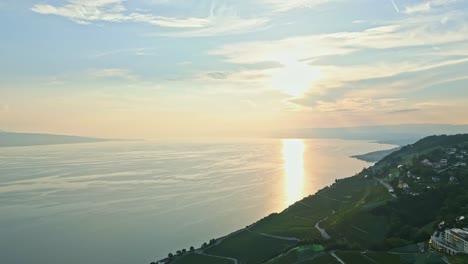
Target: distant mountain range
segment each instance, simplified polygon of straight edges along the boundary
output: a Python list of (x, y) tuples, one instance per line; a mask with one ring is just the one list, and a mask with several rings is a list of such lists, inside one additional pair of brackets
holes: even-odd
[(432, 135), (440, 135), (444, 134), (448, 135), (468, 133), (468, 125), (429, 124), (405, 124), (401, 125), (394, 125), (372, 126), (355, 127), (333, 128), (312, 128), (296, 130), (286, 130), (275, 135), (273, 137), (286, 138), (333, 138), (357, 140), (373, 140), (382, 143), (392, 144), (402, 146), (416, 141), (422, 138)]
[(67, 144), (86, 143), (110, 141), (113, 141), (109, 139), (92, 138), (75, 136), (60, 135), (44, 134), (28, 133), (24, 133), (2, 132), (0, 130), (0, 147), (26, 146), (41, 145)]

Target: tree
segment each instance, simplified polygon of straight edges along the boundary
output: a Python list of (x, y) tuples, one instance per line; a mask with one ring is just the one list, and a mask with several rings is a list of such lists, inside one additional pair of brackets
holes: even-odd
[(168, 256), (169, 259), (171, 259), (175, 256), (171, 253), (169, 253)]
[(191, 251), (189, 252), (194, 252), (195, 250), (193, 246), (191, 246), (189, 250)]
[(209, 245), (206, 243), (207, 242), (203, 243), (202, 248), (205, 248)]

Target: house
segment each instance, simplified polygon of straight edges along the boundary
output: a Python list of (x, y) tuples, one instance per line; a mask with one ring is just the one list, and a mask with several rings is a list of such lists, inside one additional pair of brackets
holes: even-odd
[(454, 183), (458, 182), (458, 179), (456, 177), (452, 176), (449, 178), (449, 181)]
[(450, 148), (447, 152), (448, 155), (454, 155), (457, 151), (457, 149), (455, 148)]
[(457, 155), (456, 158), (459, 159), (463, 159), (464, 157), (464, 155)]
[(468, 231), (463, 229), (452, 228), (454, 229), (448, 229), (442, 232), (435, 232), (431, 237), (429, 243), (431, 247), (441, 252), (444, 252), (448, 254), (453, 255), (461, 253), (468, 253)]
[(461, 167), (465, 167), (468, 165), (464, 162), (460, 162), (459, 165)]
[(440, 177), (436, 176), (433, 176), (432, 179), (432, 181), (438, 183), (436, 182), (440, 182)]
[(400, 189), (409, 189), (409, 185), (401, 180), (399, 180), (398, 187)]
[(459, 223), (457, 222), (461, 222), (465, 220), (465, 216), (460, 216), (456, 218), (456, 222)]
[(440, 165), (445, 166), (447, 166), (448, 160), (446, 159), (441, 159), (440, 161)]
[(445, 228), (445, 221), (443, 221), (438, 224), (438, 228), (441, 229)]
[(464, 155), (468, 154), (467, 150), (462, 150), (459, 152), (463, 155)]
[(434, 164), (427, 159), (423, 159), (425, 160), (421, 161), (421, 164), (425, 166), (431, 166)]

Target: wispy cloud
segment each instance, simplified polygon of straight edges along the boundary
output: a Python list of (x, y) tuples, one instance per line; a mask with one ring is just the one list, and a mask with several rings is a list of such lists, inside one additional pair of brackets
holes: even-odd
[(457, 0), (428, 0), (430, 1), (426, 1), (413, 5), (409, 6), (405, 6), (404, 13), (408, 14), (423, 13), (427, 13), (433, 10), (433, 8), (438, 7), (445, 6), (457, 2)]
[(202, 75), (202, 79), (204, 77), (203, 76), (209, 79), (216, 80), (226, 80), (242, 82), (243, 81), (259, 81), (266, 80), (270, 77), (271, 77), (270, 71), (266, 70), (245, 70), (247, 71), (229, 72), (211, 72), (204, 74), (206, 75)]
[(345, 98), (330, 102), (322, 101), (318, 101), (316, 109), (323, 112), (337, 112), (348, 111), (346, 112), (355, 111), (379, 111), (383, 112), (394, 111), (404, 102), (404, 98), (385, 98), (381, 99), (365, 98)]
[(137, 76), (132, 74), (129, 69), (111, 68), (108, 68), (104, 69), (93, 69), (88, 71), (89, 75), (96, 78), (116, 78), (130, 80), (136, 80)]
[(94, 22), (142, 22), (163, 27), (188, 28), (204, 27), (208, 23), (208, 19), (198, 18), (178, 18), (159, 16), (146, 13), (129, 13), (124, 5), (125, 0), (68, 0), (68, 3), (62, 6), (58, 6), (47, 4), (37, 4), (33, 6), (31, 10), (37, 13), (47, 15), (55, 15), (65, 17), (77, 23), (84, 24), (88, 24)]
[(225, 45), (211, 52), (211, 54), (222, 56), (228, 61), (232, 63), (245, 64), (251, 64), (263, 62), (278, 62), (282, 63), (293, 60), (295, 61), (347, 54), (366, 49), (382, 49), (399, 48), (445, 44), (459, 42), (468, 40), (468, 27), (465, 26), (450, 30), (446, 29), (440, 30), (431, 27), (425, 23), (415, 24), (388, 25), (369, 28), (362, 31), (330, 33), (332, 34), (311, 35), (285, 38), (280, 40), (247, 42)]
[(237, 34), (251, 32), (266, 29), (270, 20), (270, 18), (258, 16), (246, 18), (247, 17), (241, 17), (235, 9), (229, 6), (223, 5), (217, 5), (213, 2), (210, 8), (208, 17), (206, 18), (207, 22), (204, 27), (197, 28), (185, 29), (163, 33), (152, 34), (157, 36), (160, 35), (176, 37), (197, 37), (232, 34)]
[(89, 57), (94, 58), (100, 58), (108, 56), (124, 54), (132, 54), (136, 56), (154, 56), (158, 54), (155, 51), (159, 50), (156, 48), (131, 48), (127, 49), (124, 49), (106, 50), (95, 52)]
[(394, 110), (387, 113), (391, 114), (401, 114), (414, 112), (421, 111), (421, 109), (415, 108), (410, 108), (406, 109), (402, 109)]
[(310, 8), (332, 2), (336, 2), (338, 0), (290, 0), (286, 1), (282, 0), (261, 0), (264, 4), (268, 5), (273, 11), (278, 12), (284, 12), (299, 8)]
[(223, 34), (234, 34), (253, 31), (260, 29), (266, 25), (269, 20), (266, 18), (254, 17), (256, 18), (245, 18), (241, 17), (235, 12), (224, 6), (218, 6), (212, 5), (209, 15), (205, 17), (171, 17), (156, 15), (149, 12), (129, 12), (124, 4), (126, 0), (69, 0), (66, 4), (60, 6), (48, 4), (36, 4), (30, 9), (34, 12), (45, 15), (55, 15), (64, 17), (80, 24), (89, 24), (99, 22), (106, 22), (121, 23), (125, 22), (144, 23), (165, 28), (182, 29), (186, 29), (181, 31), (161, 32), (154, 35), (161, 35), (187, 37), (202, 36), (209, 36)]

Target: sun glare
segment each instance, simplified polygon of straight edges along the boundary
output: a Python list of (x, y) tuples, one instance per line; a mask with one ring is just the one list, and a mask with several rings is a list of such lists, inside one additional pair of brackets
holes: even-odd
[(311, 88), (314, 83), (322, 77), (321, 74), (320, 68), (315, 66), (311, 66), (305, 63), (295, 62), (288, 62), (284, 67), (280, 68), (272, 74), (272, 87), (279, 90), (284, 92), (292, 96), (297, 97), (303, 95), (307, 90)]
[(305, 148), (303, 140), (297, 139), (282, 139), (283, 147), (284, 171), (285, 180), (286, 202), (286, 206), (288, 206), (299, 200), (303, 198), (304, 176), (304, 154)]

